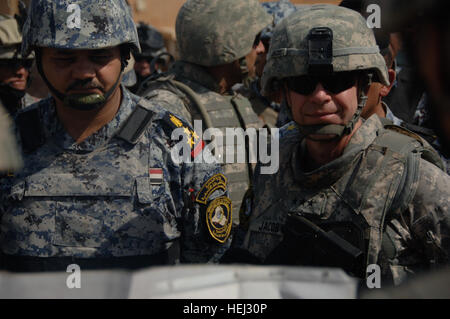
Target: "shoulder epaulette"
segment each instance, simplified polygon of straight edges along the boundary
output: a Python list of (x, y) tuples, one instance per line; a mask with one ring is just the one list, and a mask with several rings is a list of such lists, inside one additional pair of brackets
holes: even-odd
[(34, 151), (45, 143), (45, 136), (42, 124), (38, 107), (30, 107), (25, 110), (18, 113), (16, 119), (17, 126), (20, 134), (21, 140), (22, 148), (25, 153), (30, 153)]
[(119, 130), (116, 136), (132, 144), (137, 144), (147, 128), (150, 124), (155, 113), (152, 109), (152, 104), (144, 98), (140, 99), (135, 108), (131, 114), (124, 123)]

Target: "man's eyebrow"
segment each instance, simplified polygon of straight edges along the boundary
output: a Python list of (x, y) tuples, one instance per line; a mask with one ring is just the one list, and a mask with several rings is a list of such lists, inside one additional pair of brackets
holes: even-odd
[(75, 53), (71, 50), (59, 49), (55, 49), (55, 52), (54, 50), (53, 54), (64, 55), (71, 55)]
[(91, 50), (93, 51), (90, 53), (97, 54), (111, 54), (111, 50), (107, 49), (99, 49), (95, 50)]

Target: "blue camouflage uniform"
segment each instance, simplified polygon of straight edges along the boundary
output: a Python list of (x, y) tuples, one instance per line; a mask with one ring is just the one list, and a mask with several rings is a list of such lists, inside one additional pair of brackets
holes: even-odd
[(104, 268), (109, 267), (136, 268), (148, 265), (171, 263), (178, 259), (182, 262), (203, 263), (217, 261), (229, 247), (231, 222), (231, 203), (227, 196), (226, 180), (221, 173), (220, 166), (212, 164), (183, 163), (178, 164), (172, 160), (171, 151), (178, 141), (171, 140), (171, 132), (179, 126), (193, 139), (192, 131), (188, 125), (170, 113), (155, 105), (146, 103), (154, 117), (140, 140), (134, 145), (119, 138), (116, 134), (138, 103), (139, 98), (122, 87), (122, 102), (114, 119), (80, 144), (76, 144), (58, 119), (54, 98), (45, 99), (29, 108), (24, 112), (38, 111), (45, 143), (24, 157), (24, 169), (17, 176), (1, 179), (0, 206), (0, 248), (4, 268), (12, 270), (36, 271), (66, 269), (67, 265), (76, 262), (83, 268)]

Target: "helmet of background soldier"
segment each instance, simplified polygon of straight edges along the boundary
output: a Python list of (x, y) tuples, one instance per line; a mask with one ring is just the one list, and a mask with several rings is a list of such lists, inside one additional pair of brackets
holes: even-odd
[(208, 67), (227, 64), (242, 58), (251, 52), (255, 38), (272, 20), (271, 16), (266, 13), (257, 0), (187, 0), (179, 11), (176, 22), (176, 36), (181, 60)]
[(294, 13), (284, 20), (275, 28), (267, 63), (263, 75), (262, 82), (263, 90), (268, 93), (275, 89), (277, 81), (285, 78), (306, 75), (310, 74), (309, 35), (312, 29), (326, 27), (332, 31), (332, 54), (330, 64), (333, 72), (372, 70), (382, 84), (389, 85), (389, 81), (385, 62), (380, 53), (372, 30), (366, 26), (366, 22), (360, 14), (352, 10), (338, 6), (320, 4), (322, 5), (314, 5)]
[[(23, 59), (21, 51), (22, 36), (16, 19), (12, 18), (0, 17), (0, 60), (11, 60), (16, 59), (18, 60)], [(33, 59), (33, 55), (31, 54), (26, 57), (26, 59)]]
[(267, 2), (261, 3), (262, 7), (264, 8), (267, 13), (273, 17), (273, 23), (266, 27), (261, 33), (261, 39), (270, 39), (272, 36), (274, 27), (284, 18), (296, 11), (297, 11), (297, 7), (288, 0), (281, 0), (276, 2)]
[(141, 22), (137, 26), (137, 30), (140, 44), (142, 52), (138, 55), (136, 57), (154, 58), (158, 56), (162, 53), (167, 52), (164, 41), (163, 35), (155, 28), (147, 24)]
[[(390, 85), (385, 61), (379, 52), (373, 31), (368, 27), (362, 15), (353, 10), (333, 5), (322, 4), (306, 7), (282, 20), (275, 28), (262, 78), (263, 93), (267, 95), (277, 91), (281, 88), (280, 83), (284, 78), (303, 76), (329, 76), (336, 72), (357, 71), (364, 71), (368, 74), (372, 74), (374, 80), (385, 85)], [(316, 134), (335, 135), (339, 137), (350, 134), (358, 120), (367, 98), (363, 89), (359, 87), (358, 107), (351, 121), (345, 125), (333, 125), (329, 124), (300, 127), (304, 135)], [(369, 75), (366, 81), (370, 81)]]
[(63, 49), (99, 49), (113, 47), (127, 43), (134, 54), (140, 52), (140, 47), (136, 27), (125, 0), (99, 0), (95, 1), (83, 0), (32, 0), (29, 11), (29, 16), (24, 26), (23, 35), (22, 54), (26, 56), (35, 48), (44, 47)]

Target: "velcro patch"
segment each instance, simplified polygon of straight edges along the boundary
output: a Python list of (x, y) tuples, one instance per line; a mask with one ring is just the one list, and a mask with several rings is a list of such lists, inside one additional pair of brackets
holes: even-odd
[(203, 204), (206, 204), (209, 197), (213, 192), (219, 189), (226, 191), (227, 187), (227, 178), (222, 174), (216, 174), (210, 178), (202, 187), (198, 193), (196, 197), (196, 202)]
[(224, 196), (214, 199), (208, 206), (206, 210), (206, 221), (208, 229), (210, 234), (214, 239), (220, 243), (224, 243), (229, 238), (231, 230), (232, 222), (232, 203), (230, 199)]

